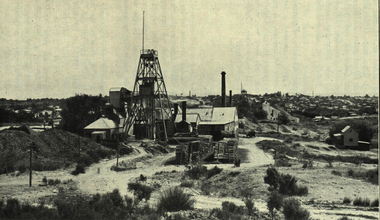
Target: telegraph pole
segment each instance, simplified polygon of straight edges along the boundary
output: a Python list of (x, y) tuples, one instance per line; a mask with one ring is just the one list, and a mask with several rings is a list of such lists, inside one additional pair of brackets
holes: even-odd
[(32, 184), (32, 155), (34, 142), (33, 141), (30, 145), (30, 166), (29, 168), (30, 172), (29, 185), (31, 188)]
[(119, 133), (115, 134), (117, 135), (117, 160), (116, 167), (118, 167), (119, 155)]

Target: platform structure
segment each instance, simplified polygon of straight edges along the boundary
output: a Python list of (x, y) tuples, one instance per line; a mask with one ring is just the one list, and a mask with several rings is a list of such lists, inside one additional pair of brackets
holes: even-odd
[(168, 125), (174, 124), (172, 116), (171, 105), (168, 96), (165, 84), (158, 57), (158, 51), (153, 49), (143, 49), (140, 53), (140, 57), (134, 87), (132, 94), (131, 104), (126, 111), (128, 112), (123, 129), (127, 134), (133, 125), (134, 127), (134, 133), (136, 137), (152, 139), (160, 139), (164, 138), (167, 142), (168, 136)]

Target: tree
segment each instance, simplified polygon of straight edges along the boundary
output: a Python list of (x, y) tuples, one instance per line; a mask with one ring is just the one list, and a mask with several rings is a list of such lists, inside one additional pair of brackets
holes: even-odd
[(329, 135), (333, 141), (336, 140), (334, 134), (339, 133), (340, 133), (342, 129), (346, 127), (347, 125), (357, 132), (359, 136), (359, 140), (364, 141), (370, 142), (372, 139), (375, 132), (375, 130), (371, 128), (371, 126), (369, 122), (364, 120), (348, 120), (340, 122), (334, 124), (329, 133)]
[(290, 120), (286, 113), (283, 111), (281, 111), (278, 116), (278, 122), (279, 124), (283, 124), (285, 125), (291, 122), (290, 121)]
[(266, 119), (267, 117), (267, 112), (262, 109), (259, 109), (254, 112), (254, 116), (258, 119)]
[(62, 111), (62, 129), (75, 133), (80, 134), (85, 126), (86, 126), (102, 116), (103, 109), (105, 105), (105, 101), (100, 96), (78, 95), (73, 96), (75, 97), (71, 97), (66, 100), (66, 107)]
[(267, 176), (264, 177), (264, 182), (270, 185), (271, 188), (275, 190), (277, 189), (279, 182), (280, 176), (276, 168), (274, 167), (270, 167), (266, 170)]
[(274, 219), (274, 209), (280, 210), (280, 209), (282, 205), (283, 199), (281, 194), (276, 190), (274, 191), (273, 191), (268, 199), (267, 204), (267, 206), (269, 210), (272, 217), (272, 220)]

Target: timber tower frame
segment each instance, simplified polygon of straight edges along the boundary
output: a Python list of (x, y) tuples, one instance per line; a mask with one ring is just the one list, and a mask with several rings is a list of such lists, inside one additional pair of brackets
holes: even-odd
[(134, 134), (142, 138), (155, 139), (165, 139), (167, 142), (168, 134), (168, 125), (172, 127), (174, 126), (172, 115), (171, 106), (168, 96), (158, 57), (158, 51), (153, 49), (143, 50), (140, 51), (140, 56), (132, 97), (132, 101), (127, 110), (127, 116), (124, 125), (124, 132), (128, 133), (132, 126), (134, 126)]

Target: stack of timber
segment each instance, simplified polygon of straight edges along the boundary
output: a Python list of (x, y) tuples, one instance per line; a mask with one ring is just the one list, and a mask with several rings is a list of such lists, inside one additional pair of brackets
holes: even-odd
[(238, 144), (237, 139), (231, 138), (226, 138), (214, 144), (214, 158), (218, 160), (224, 160), (233, 161), (233, 160), (235, 156)]
[(193, 162), (198, 162), (207, 156), (213, 153), (212, 142), (212, 136), (208, 135), (203, 135), (198, 137), (198, 140), (185, 143), (182, 143), (176, 147), (176, 162), (179, 164), (185, 164)]

